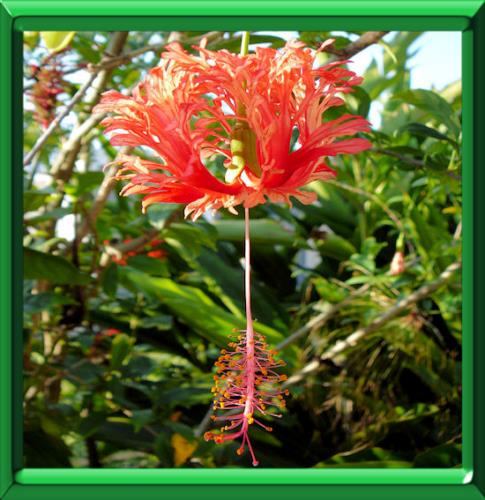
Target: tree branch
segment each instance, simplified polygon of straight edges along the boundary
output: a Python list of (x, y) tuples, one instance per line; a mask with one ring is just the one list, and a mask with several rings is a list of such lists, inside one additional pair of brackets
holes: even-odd
[[(120, 65), (129, 63), (133, 59), (149, 52), (157, 52), (163, 49), (166, 45), (166, 44), (176, 40), (175, 32), (172, 32), (166, 41), (158, 44), (149, 45), (112, 58), (104, 62), (101, 62), (93, 68), (106, 69), (117, 67)], [(200, 36), (195, 37), (184, 40), (184, 44), (191, 44), (199, 42), (205, 37), (209, 42), (213, 42), (222, 37), (223, 32), (217, 31), (213, 31)]]
[(79, 102), (93, 82), (96, 79), (97, 73), (92, 73), (89, 78), (79, 89), (60, 114), (52, 121), (48, 127), (36, 142), (34, 146), (31, 150), (25, 157), (23, 163), (24, 166), (28, 165), (44, 145), (50, 136), (59, 125), (64, 118), (69, 114), (77, 102)]
[[(91, 73), (87, 81), (82, 85), (63, 110), (51, 123), (49, 126), (39, 138), (30, 152), (25, 156), (23, 164), (27, 165), (31, 162), (35, 155), (43, 146), (54, 131), (75, 106), (83, 97), (91, 86), (94, 85), (95, 89), (92, 96), (89, 100), (91, 104), (94, 104), (99, 94), (103, 89), (110, 71), (100, 66), (97, 67), (89, 66), (87, 68)], [(128, 32), (115, 32), (107, 50), (107, 54), (102, 61), (106, 62), (111, 59), (119, 55), (128, 36)]]
[(344, 60), (349, 58), (353, 56), (366, 48), (371, 45), (375, 44), (385, 36), (389, 31), (368, 31), (360, 36), (360, 38), (353, 42), (352, 42), (342, 49), (336, 49), (331, 47), (326, 47), (324, 51), (334, 55), (336, 60)]
[[(418, 159), (408, 155), (404, 155), (388, 149), (378, 149), (375, 148), (369, 151), (379, 154), (381, 154), (399, 159), (401, 161), (417, 168), (426, 168), (426, 163), (424, 160)], [(461, 180), (461, 176), (454, 173), (454, 172), (446, 170), (447, 171), (442, 172), (454, 180)]]
[(350, 303), (356, 298), (368, 291), (370, 285), (366, 284), (354, 290), (344, 299), (340, 302), (331, 306), (328, 310), (314, 317), (303, 326), (278, 344), (277, 343), (276, 350), (281, 350), (302, 337), (306, 336), (311, 331), (316, 328), (320, 328), (339, 311)]
[(443, 286), (451, 279), (456, 271), (461, 268), (461, 260), (452, 264), (445, 269), (436, 280), (423, 286), (396, 304), (365, 327), (360, 328), (344, 340), (338, 342), (333, 346), (322, 353), (318, 360), (314, 360), (305, 366), (302, 370), (291, 377), (286, 381), (285, 386), (292, 385), (300, 381), (307, 375), (316, 371), (323, 362), (333, 359), (347, 349), (356, 345), (361, 339), (378, 330), (387, 323), (401, 314), (412, 305), (430, 295)]
[(100, 267), (105, 267), (113, 256), (119, 258), (124, 254), (137, 249), (149, 242), (156, 237), (173, 222), (183, 215), (183, 207), (174, 211), (164, 222), (163, 228), (159, 229), (151, 229), (146, 233), (139, 237), (131, 240), (125, 243), (121, 243), (117, 245), (112, 245), (106, 246), (105, 250), (100, 259)]
[[(105, 172), (105, 176), (99, 188), (93, 203), (86, 217), (82, 222), (76, 234), (76, 239), (79, 244), (94, 225), (97, 217), (103, 208), (115, 184), (115, 175), (119, 167), (117, 165), (113, 165)], [(132, 147), (122, 147), (118, 155), (119, 156), (130, 154)]]

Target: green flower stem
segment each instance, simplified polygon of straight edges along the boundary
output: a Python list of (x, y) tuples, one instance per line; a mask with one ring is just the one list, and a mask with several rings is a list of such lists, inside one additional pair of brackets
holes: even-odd
[(243, 56), (247, 55), (249, 51), (249, 44), (250, 32), (248, 31), (243, 31), (242, 34), (241, 46), (240, 55)]

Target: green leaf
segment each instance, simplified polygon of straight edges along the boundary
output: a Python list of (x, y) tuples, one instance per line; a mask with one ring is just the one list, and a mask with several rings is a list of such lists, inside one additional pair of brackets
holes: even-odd
[(443, 444), (419, 454), (415, 457), (414, 464), (415, 467), (433, 468), (449, 468), (461, 465), (462, 461), (462, 447), (458, 444)]
[(44, 212), (40, 215), (24, 219), (24, 222), (29, 225), (33, 225), (50, 220), (57, 220), (73, 212), (70, 208), (64, 208), (58, 207), (60, 208), (53, 209), (49, 211)]
[(30, 314), (53, 309), (54, 307), (64, 305), (73, 305), (77, 302), (68, 296), (62, 295), (52, 292), (43, 292), (34, 295), (30, 294), (24, 299), (23, 308), (25, 313)]
[(358, 469), (365, 468), (412, 468), (413, 466), (412, 462), (396, 460), (377, 460), (373, 461), (348, 462), (342, 463), (330, 464), (323, 462), (316, 465), (315, 468), (350, 468), (348, 469), (356, 468)]
[(130, 353), (134, 342), (134, 340), (127, 335), (122, 333), (117, 335), (112, 342), (111, 353), (111, 361), (110, 365), (113, 370), (118, 370), (122, 365), (125, 360)]
[[(155, 298), (168, 307), (178, 319), (188, 325), (205, 338), (221, 346), (227, 345), (228, 337), (235, 330), (245, 329), (245, 320), (235, 317), (218, 306), (202, 291), (194, 287), (181, 285), (169, 279), (151, 277), (127, 266), (120, 271), (122, 281), (128, 289), (143, 293)], [(283, 339), (280, 333), (260, 323), (256, 323), (255, 328), (267, 337), (269, 342), (276, 343)]]
[(100, 284), (103, 290), (108, 296), (113, 297), (117, 294), (116, 293), (118, 282), (118, 266), (111, 262), (103, 271), (100, 277)]
[(79, 427), (78, 425), (77, 431), (84, 439), (94, 434), (99, 428), (106, 420), (107, 416), (105, 413), (95, 412), (91, 412), (87, 417), (83, 417), (79, 422)]
[(356, 253), (355, 247), (346, 239), (334, 233), (325, 233), (325, 236), (320, 239), (315, 239), (315, 244), (317, 249), (322, 255), (340, 260), (344, 260), (348, 258), (353, 254)]
[(407, 362), (403, 363), (403, 367), (407, 367), (416, 375), (421, 379), (422, 383), (426, 384), (434, 393), (443, 398), (450, 397), (454, 392), (454, 387), (437, 372), (432, 369), (420, 364), (415, 363), (413, 359), (410, 358)]
[(412, 463), (405, 460), (394, 452), (377, 447), (373, 447), (359, 451), (339, 453), (334, 455), (326, 461), (318, 463), (315, 467), (318, 468), (374, 468), (380, 467), (385, 468), (405, 468), (412, 467)]
[(124, 377), (131, 378), (135, 378), (144, 377), (148, 375), (153, 372), (155, 368), (155, 364), (153, 360), (146, 356), (135, 355), (135, 353), (129, 360), (127, 364), (122, 367), (121, 371)]
[(23, 445), (26, 458), (25, 466), (36, 468), (42, 467), (63, 468), (67, 468), (72, 467), (69, 458), (71, 455), (71, 451), (60, 436), (54, 436), (46, 433), (40, 428), (38, 429), (26, 430), (23, 434)]
[(449, 159), (448, 149), (449, 147), (446, 143), (442, 142), (434, 142), (426, 151), (424, 158), (425, 166), (433, 170), (438, 171), (445, 171), (448, 169)]
[(62, 50), (68, 46), (71, 42), (76, 32), (74, 31), (67, 32), (57, 31), (41, 31), (40, 35), (43, 41), (50, 52), (57, 52)]
[[(244, 272), (241, 266), (235, 267), (229, 265), (217, 254), (208, 249), (203, 249), (197, 261), (198, 269), (209, 289), (214, 295), (218, 297), (231, 312), (237, 316), (242, 317), (245, 306), (244, 301)], [(284, 309), (279, 306), (278, 302), (271, 297), (260, 283), (253, 276), (252, 281), (253, 313), (255, 318), (267, 324), (271, 324), (275, 325), (284, 313)]]
[(151, 275), (157, 276), (168, 277), (169, 275), (168, 264), (165, 259), (155, 258), (144, 255), (138, 255), (127, 258), (127, 261), (129, 265), (139, 270)]
[(174, 467), (174, 450), (171, 444), (171, 432), (167, 429), (166, 431), (159, 433), (155, 441), (154, 446), (154, 450), (156, 454), (160, 461), (162, 467)]
[(315, 215), (315, 220), (311, 220), (312, 225), (321, 224), (322, 217), (332, 228), (335, 222), (343, 226), (348, 226), (353, 227), (356, 222), (356, 216), (351, 205), (345, 197), (348, 193), (343, 194), (338, 188), (321, 181), (314, 181), (307, 187), (318, 194), (318, 205), (304, 205), (302, 210), (310, 209), (311, 213)]
[(189, 407), (199, 404), (207, 404), (212, 398), (210, 391), (210, 383), (209, 382), (201, 387), (179, 387), (165, 391), (158, 395), (156, 402), (164, 407), (168, 405), (183, 405)]
[(88, 171), (90, 172), (75, 173), (71, 179), (68, 185), (65, 186), (66, 193), (76, 198), (90, 192), (99, 186), (102, 182), (104, 178), (104, 173), (99, 171)]
[(38, 191), (25, 191), (23, 194), (23, 205), (24, 213), (37, 210), (41, 207), (47, 202), (47, 198), (52, 195), (51, 193)]
[(369, 94), (361, 87), (354, 87), (353, 92), (347, 96), (347, 99), (353, 102), (352, 111), (361, 116), (367, 117), (370, 107), (371, 100)]
[(154, 416), (152, 409), (144, 409), (140, 410), (133, 410), (132, 415), (132, 421), (135, 433), (137, 433), (147, 424), (151, 422)]
[(409, 132), (414, 135), (424, 137), (431, 137), (440, 140), (448, 141), (455, 146), (458, 147), (458, 143), (444, 134), (432, 128), (420, 123), (413, 122), (405, 125), (400, 129)]
[(347, 293), (341, 287), (336, 284), (332, 283), (322, 276), (319, 276), (311, 279), (318, 294), (324, 300), (333, 303), (337, 303), (345, 299)]
[(61, 257), (48, 254), (34, 250), (30, 248), (24, 247), (24, 258), (23, 262), (24, 274), (24, 279), (45, 280), (55, 284), (84, 285), (88, 284), (90, 280), (89, 276), (79, 271), (72, 263)]
[(429, 113), (439, 121), (444, 123), (452, 134), (457, 138), (460, 132), (460, 127), (458, 122), (454, 116), (453, 110), (450, 104), (443, 99), (440, 95), (432, 91), (423, 89), (418, 89), (416, 90), (408, 90), (399, 93), (394, 96), (395, 99), (399, 99), (415, 106)]
[(155, 315), (157, 316), (147, 317), (142, 319), (137, 325), (137, 327), (142, 328), (155, 328), (162, 331), (170, 330), (173, 326), (173, 320), (172, 316), (166, 315)]
[[(256, 219), (251, 221), (250, 225), (251, 239), (252, 244), (267, 244), (272, 245), (279, 244), (292, 246), (295, 240), (295, 234), (285, 229), (275, 221), (268, 219)], [(217, 231), (217, 237), (222, 240), (229, 241), (240, 242), (244, 241), (244, 220), (234, 219), (236, 220), (222, 220), (214, 222), (213, 225)]]
[(163, 231), (162, 235), (167, 244), (174, 248), (186, 260), (191, 261), (197, 258), (200, 253), (203, 246), (206, 246), (215, 249), (215, 242), (217, 234), (211, 225), (202, 223), (196, 224), (189, 222), (171, 223), (170, 227)]
[[(254, 44), (269, 43), (274, 48), (278, 48), (283, 47), (286, 43), (284, 39), (277, 36), (267, 35), (261, 35), (251, 34), (250, 41), (250, 45)], [(219, 50), (224, 49), (228, 50), (232, 52), (240, 50), (241, 44), (241, 37), (234, 37), (228, 40), (223, 40), (209, 45), (211, 50)]]
[(168, 219), (175, 211), (179, 209), (182, 205), (178, 204), (168, 203), (161, 204), (157, 204), (151, 205), (147, 211), (147, 216), (149, 221), (152, 226), (159, 230), (161, 230), (165, 228)]
[(93, 434), (94, 439), (104, 442), (113, 443), (124, 449), (151, 449), (153, 445), (154, 436), (145, 429), (141, 429), (138, 433), (135, 433), (130, 419), (122, 418), (110, 417), (108, 421), (104, 422), (94, 435)]

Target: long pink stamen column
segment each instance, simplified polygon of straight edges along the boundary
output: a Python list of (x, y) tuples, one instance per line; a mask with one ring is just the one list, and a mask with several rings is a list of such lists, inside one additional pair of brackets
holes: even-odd
[(284, 365), (283, 361), (275, 359), (276, 351), (268, 348), (265, 337), (254, 330), (251, 306), (251, 275), (249, 210), (245, 208), (245, 295), (247, 327), (237, 335), (237, 340), (228, 344), (230, 350), (222, 349), (221, 355), (215, 364), (218, 373), (214, 377), (215, 384), (212, 390), (214, 394), (214, 410), (228, 411), (227, 415), (212, 415), (212, 421), (224, 421), (228, 423), (216, 431), (209, 431), (204, 434), (205, 439), (220, 443), (241, 438), (242, 442), (237, 451), (238, 455), (243, 455), (246, 444), (251, 455), (253, 467), (258, 465), (249, 436), (249, 429), (254, 423), (269, 432), (273, 429), (259, 420), (259, 416), (277, 418), (282, 416), (276, 411), (285, 407), (284, 394), (288, 396), (288, 390), (279, 390), (276, 384), (286, 379), (286, 375), (280, 375), (274, 370)]
[[(245, 208), (245, 293), (246, 319), (247, 323), (246, 330), (246, 361), (247, 397), (244, 410), (244, 415), (246, 422), (242, 424), (247, 424), (253, 420), (254, 409), (255, 383), (255, 370), (256, 366), (255, 357), (255, 349), (254, 332), (251, 305), (251, 261), (250, 256), (251, 252), (250, 245), (250, 223), (249, 208)], [(250, 441), (247, 438), (248, 447), (252, 456), (254, 466), (259, 465), (254, 455)]]
[[(270, 433), (273, 429), (256, 418), (254, 414), (281, 417), (272, 408), (284, 408), (285, 404), (283, 397), (288, 391), (281, 391), (273, 388), (279, 381), (287, 379), (285, 375), (279, 375), (273, 370), (285, 364), (281, 361), (274, 360), (275, 351), (268, 349), (264, 336), (254, 331), (251, 307), (251, 270), (250, 247), (250, 223), (249, 208), (245, 208), (245, 294), (246, 328), (237, 338), (237, 342), (230, 342), (228, 347), (234, 350), (223, 349), (216, 365), (218, 374), (214, 376), (215, 385), (212, 390), (214, 394), (214, 410), (228, 410), (230, 414), (210, 417), (215, 421), (228, 421), (218, 432), (209, 431), (204, 434), (205, 440), (213, 440), (219, 444), (231, 440), (242, 438), (242, 442), (236, 453), (242, 455), (247, 444), (252, 460), (252, 465), (256, 467), (259, 463), (255, 456), (248, 433), (250, 426), (255, 423)], [(243, 32), (241, 47), (241, 57), (248, 55), (249, 33)], [(244, 115), (244, 105), (238, 104), (239, 113)], [(226, 431), (234, 431), (226, 435)]]

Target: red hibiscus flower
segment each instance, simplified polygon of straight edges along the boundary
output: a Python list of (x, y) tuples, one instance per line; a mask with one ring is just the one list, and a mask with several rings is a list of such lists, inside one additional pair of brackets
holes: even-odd
[[(153, 69), (128, 97), (113, 90), (106, 92), (95, 112), (113, 113), (102, 122), (111, 136), (111, 144), (118, 146), (147, 146), (160, 157), (160, 162), (147, 161), (135, 156), (125, 156), (118, 160), (122, 165), (118, 178), (130, 179), (121, 194), (143, 193), (143, 209), (155, 202), (187, 203), (186, 214), (195, 219), (209, 209), (232, 208), (240, 204), (247, 208), (263, 203), (268, 199), (274, 202), (287, 201), (291, 195), (305, 203), (313, 202), (316, 194), (299, 190), (311, 181), (333, 177), (335, 173), (325, 162), (326, 157), (349, 153), (357, 153), (370, 147), (370, 142), (362, 138), (340, 138), (369, 130), (369, 123), (363, 117), (346, 114), (334, 120), (322, 120), (327, 109), (344, 104), (338, 95), (352, 91), (352, 87), (361, 83), (362, 79), (341, 66), (347, 61), (334, 62), (321, 67), (315, 67), (316, 52), (297, 42), (290, 42), (283, 49), (257, 48), (255, 53), (243, 56), (223, 50), (215, 52), (198, 46), (199, 56), (189, 54), (178, 44), (170, 44), (162, 55), (161, 65)], [(225, 176), (219, 178), (206, 167), (207, 161), (218, 155), (224, 157)], [(297, 146), (291, 152), (291, 141), (297, 134)]]
[[(275, 360), (275, 351), (269, 349), (263, 336), (254, 330), (250, 291), (250, 241), (249, 208), (269, 201), (290, 203), (290, 195), (307, 204), (313, 202), (316, 194), (299, 190), (311, 181), (333, 177), (336, 173), (325, 162), (326, 157), (360, 152), (371, 147), (367, 139), (347, 137), (369, 129), (369, 123), (362, 117), (346, 114), (334, 120), (324, 120), (326, 110), (344, 103), (339, 95), (349, 92), (363, 80), (342, 66), (346, 61), (331, 63), (319, 68), (315, 65), (316, 52), (295, 41), (281, 49), (257, 48), (255, 54), (236, 55), (224, 50), (213, 52), (200, 45), (198, 56), (188, 54), (179, 44), (171, 44), (163, 54), (161, 65), (151, 70), (129, 97), (113, 91), (105, 93), (96, 111), (112, 113), (103, 122), (114, 146), (149, 146), (161, 161), (148, 161), (135, 156), (124, 156), (117, 160), (122, 166), (117, 178), (130, 180), (121, 193), (125, 195), (139, 193), (144, 195), (143, 209), (155, 202), (186, 203), (186, 214), (195, 219), (209, 209), (227, 208), (234, 212), (234, 207), (243, 204), (245, 211), (245, 276), (246, 328), (221, 356), (216, 364), (214, 410), (229, 410), (228, 414), (213, 417), (214, 422), (227, 421), (227, 425), (205, 433), (205, 438), (220, 443), (235, 439), (243, 439), (237, 454), (242, 454), (247, 444), (254, 466), (258, 465), (248, 434), (250, 425), (256, 424), (271, 431), (259, 418), (278, 417), (277, 409), (285, 406), (283, 395), (289, 393), (274, 387), (287, 377), (274, 371), (285, 363)], [(222, 157), (226, 175), (211, 170), (215, 157)]]

